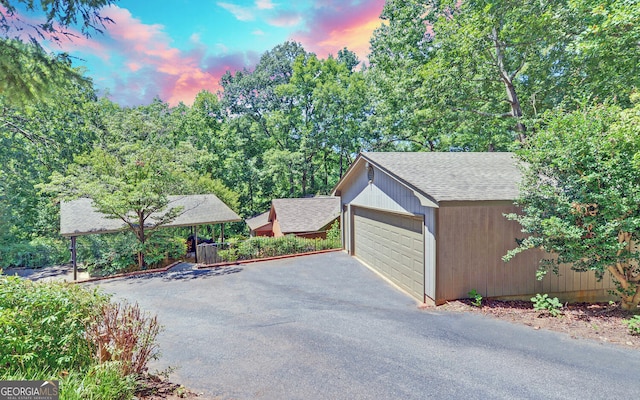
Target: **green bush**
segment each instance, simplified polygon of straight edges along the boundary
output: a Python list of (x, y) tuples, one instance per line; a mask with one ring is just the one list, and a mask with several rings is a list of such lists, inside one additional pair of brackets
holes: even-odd
[(549, 314), (554, 317), (561, 315), (561, 310), (563, 306), (557, 297), (549, 298), (548, 294), (536, 294), (536, 296), (531, 298), (535, 310), (542, 311), (548, 311)]
[(94, 350), (85, 337), (85, 327), (88, 322), (97, 317), (102, 305), (108, 301), (107, 297), (96, 292), (87, 291), (78, 286), (59, 283), (36, 283), (16, 277), (0, 276), (0, 376), (9, 373), (27, 373), (31, 371), (51, 371), (68, 370), (76, 368), (85, 369), (93, 362)]
[(253, 237), (239, 243), (230, 245), (229, 249), (219, 251), (218, 254), (223, 261), (230, 261), (256, 259), (309, 252), (338, 248), (341, 246), (340, 239), (312, 239), (302, 238), (292, 235), (281, 237)]
[(105, 235), (90, 235), (79, 237), (77, 243), (77, 252), (78, 262), (85, 264), (90, 274), (94, 276), (110, 275), (130, 270), (131, 267), (136, 265), (137, 240), (133, 234), (129, 232), (124, 232)]
[(39, 268), (68, 262), (70, 257), (68, 247), (68, 243), (63, 239), (58, 239), (39, 237), (29, 242), (10, 242), (1, 244), (0, 257), (0, 267), (16, 267)]
[(629, 332), (630, 334), (635, 335), (640, 335), (640, 315), (636, 315), (631, 318), (627, 320), (623, 320), (623, 323), (628, 326)]
[(481, 307), (482, 305), (483, 296), (480, 294), (474, 289), (472, 289), (472, 290), (468, 292), (468, 297), (472, 300), (471, 304), (476, 307)]
[(156, 318), (143, 313), (137, 305), (112, 303), (106, 295), (71, 284), (46, 282), (38, 283), (16, 277), (0, 276), (0, 380), (60, 380), (60, 399), (65, 400), (88, 399), (133, 399), (140, 374), (146, 371), (148, 361), (158, 356), (155, 339), (160, 329)]
[[(95, 276), (110, 275), (129, 271), (137, 267), (137, 254), (140, 248), (140, 243), (132, 233), (128, 231), (114, 234), (85, 236), (78, 239), (78, 261), (86, 265), (90, 274)], [(148, 269), (159, 267), (166, 259), (178, 259), (186, 254), (186, 243), (185, 238), (174, 236), (170, 229), (163, 229), (156, 232), (145, 244), (145, 260)]]

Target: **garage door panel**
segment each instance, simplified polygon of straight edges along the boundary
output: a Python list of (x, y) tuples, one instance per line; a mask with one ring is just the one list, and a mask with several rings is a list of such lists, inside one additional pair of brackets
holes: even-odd
[(422, 230), (423, 222), (417, 218), (395, 214), (387, 213), (354, 207), (354, 228), (355, 255), (377, 271), (416, 298), (420, 300), (424, 300), (424, 242)]

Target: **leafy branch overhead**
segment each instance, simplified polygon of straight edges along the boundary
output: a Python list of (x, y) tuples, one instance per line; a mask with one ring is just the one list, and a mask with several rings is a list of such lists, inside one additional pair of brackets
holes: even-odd
[[(79, 27), (81, 35), (87, 37), (95, 33), (102, 33), (106, 25), (113, 22), (110, 18), (103, 16), (100, 12), (102, 8), (114, 3), (114, 0), (19, 0), (9, 1), (1, 1), (0, 12), (0, 96), (14, 104), (23, 105), (36, 100), (41, 100), (54, 94), (57, 88), (77, 82), (89, 82), (88, 78), (72, 66), (71, 59), (67, 53), (49, 54), (42, 45), (42, 42), (58, 43), (62, 40), (72, 40), (78, 37), (73, 28)], [(34, 22), (33, 14), (39, 16), (45, 14), (39, 22)]]

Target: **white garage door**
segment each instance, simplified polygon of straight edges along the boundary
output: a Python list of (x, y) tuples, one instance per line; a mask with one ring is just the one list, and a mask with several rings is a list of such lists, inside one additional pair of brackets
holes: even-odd
[(355, 207), (353, 209), (354, 215), (353, 224), (354, 252), (357, 257), (411, 295), (420, 301), (424, 301), (424, 249), (423, 218), (414, 217)]

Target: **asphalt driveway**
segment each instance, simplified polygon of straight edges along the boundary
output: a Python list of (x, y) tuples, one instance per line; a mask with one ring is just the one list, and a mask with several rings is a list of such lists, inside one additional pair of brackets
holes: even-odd
[(238, 399), (577, 399), (636, 398), (640, 392), (640, 352), (588, 341), (572, 339), (562, 334), (528, 328), (474, 315), (420, 310), (411, 298), (387, 284), (348, 255), (339, 252), (208, 270), (184, 270), (146, 276), (102, 281), (99, 286), (118, 297), (136, 301), (144, 308), (157, 314), (165, 329), (159, 339), (163, 357), (152, 368), (178, 367), (170, 378), (210, 397)]

